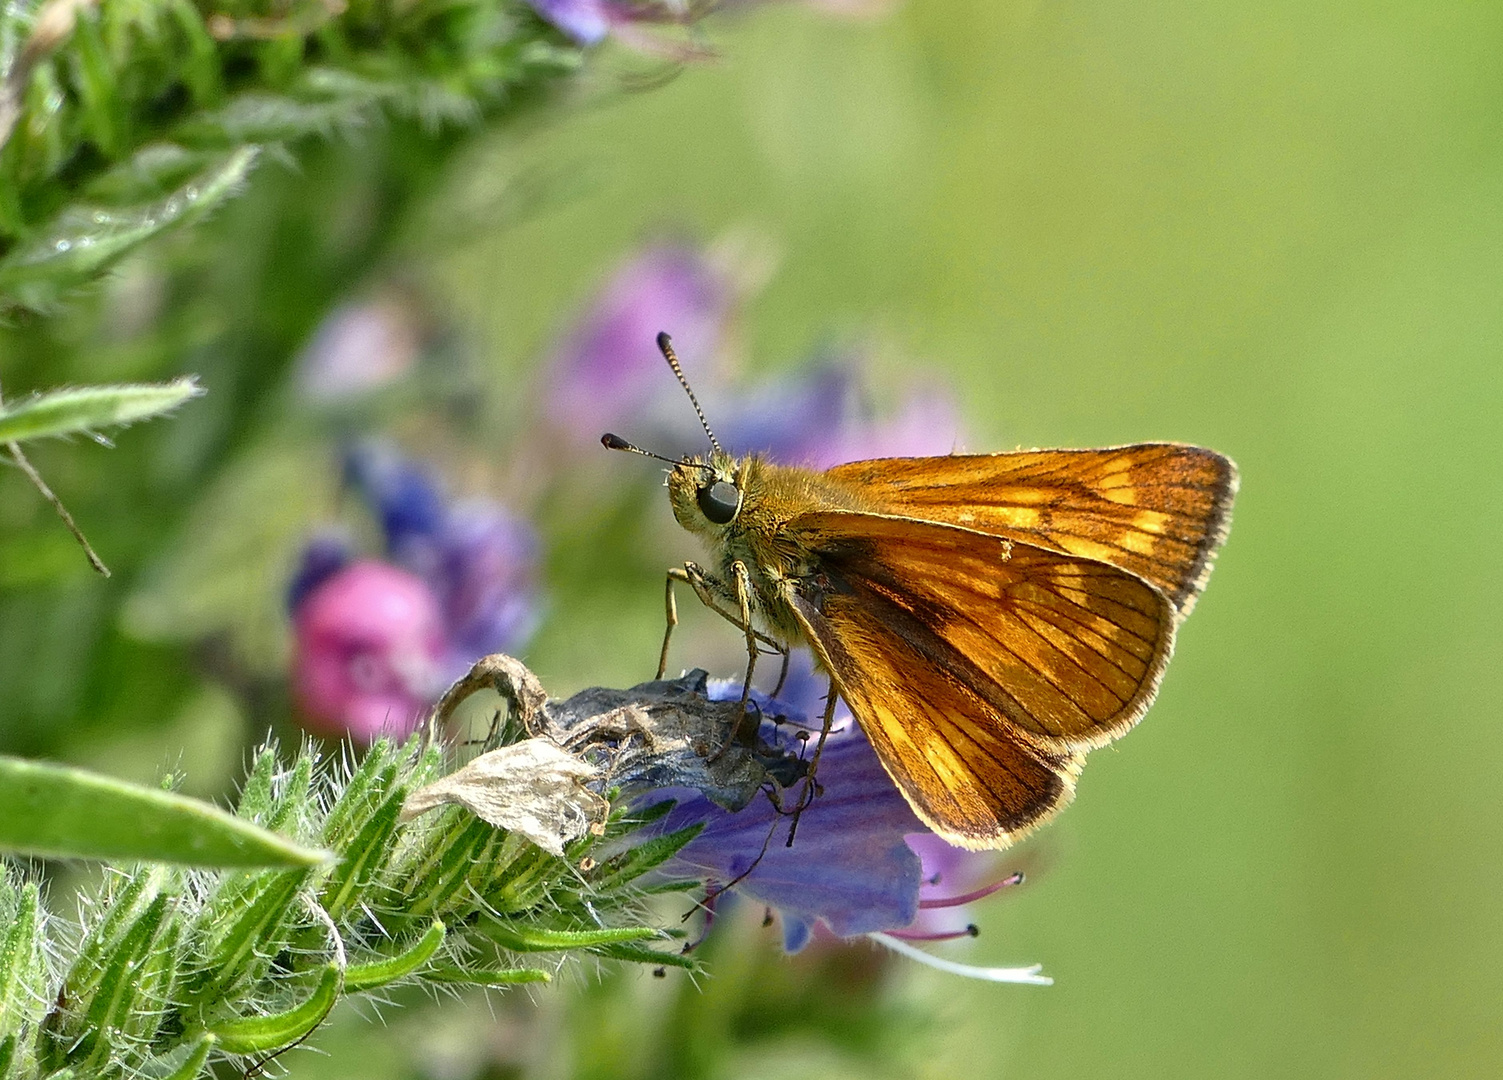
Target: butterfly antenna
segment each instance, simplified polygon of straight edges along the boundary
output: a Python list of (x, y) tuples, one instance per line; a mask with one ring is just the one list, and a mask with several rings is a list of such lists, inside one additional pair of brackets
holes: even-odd
[(681, 464), (679, 460), (669, 458), (665, 456), (648, 451), (628, 442), (620, 437), (612, 433), (607, 433), (601, 436), (601, 444), (609, 449), (630, 452), (676, 465)]
[(670, 336), (665, 332), (660, 332), (656, 339), (659, 348), (686, 392), (714, 450), (720, 454), (724, 452), (709, 425), (702, 409), (682, 370), (680, 363), (672, 347)]

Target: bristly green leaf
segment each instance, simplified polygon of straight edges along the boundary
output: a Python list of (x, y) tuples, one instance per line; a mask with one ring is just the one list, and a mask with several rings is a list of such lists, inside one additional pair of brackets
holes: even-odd
[(381, 806), (397, 774), (396, 750), (388, 739), (381, 738), (371, 745), (358, 765), (350, 775), (337, 801), (325, 819), (322, 837), (323, 842), (331, 848), (341, 846), (352, 834), (362, 829), (371, 813)]
[(385, 864), (395, 839), (398, 820), (406, 792), (406, 788), (399, 788), (370, 816), (357, 834), (344, 846), (341, 861), (332, 871), (323, 891), (321, 902), (330, 917), (338, 920), (359, 901), (364, 891), (377, 880), (379, 868)]
[(262, 975), (282, 943), (287, 916), (308, 876), (308, 870), (293, 870), (271, 875), (263, 875), (246, 896), (238, 914), (219, 934), (206, 955), (203, 974), (187, 992), (188, 998), (206, 1007), (211, 1006), (243, 979), (252, 980)]
[(155, 942), (174, 898), (162, 892), (157, 896), (127, 933), (110, 959), (81, 1023), (73, 1034), (66, 1051), (69, 1063), (79, 1065), (92, 1073), (97, 1072), (111, 1051), (112, 1040), (138, 1008), (143, 989), (139, 974), (141, 963)]
[(296, 1007), (277, 1014), (226, 1021), (215, 1025), (210, 1031), (222, 1051), (233, 1055), (261, 1054), (279, 1049), (307, 1036), (322, 1022), (337, 1000), (342, 979), (340, 969), (332, 962), (323, 968), (318, 983), (309, 997)]
[(592, 885), (602, 893), (614, 891), (628, 885), (637, 878), (665, 862), (695, 838), (705, 828), (705, 822), (700, 822), (666, 835), (646, 841), (631, 848), (601, 865), (590, 879)]
[[(8, 923), (0, 931), (0, 1037), (9, 1041), (11, 1056), (15, 1057), (21, 1025), (35, 1022), (46, 1003), (46, 973), (40, 952), (41, 936), (39, 888), (35, 882), (27, 882), (15, 888), (8, 868), (0, 867), (0, 888), (7, 894), (0, 898), (0, 919)], [(9, 1075), (4, 1068), (0, 1068), (0, 1076)]]
[(243, 819), (264, 825), (271, 810), (274, 796), (274, 785), (278, 763), (277, 747), (269, 742), (256, 750), (252, 765), (236, 806), (236, 815)]
[(161, 1080), (197, 1080), (206, 1065), (208, 1056), (218, 1041), (212, 1034), (205, 1032), (188, 1045), (185, 1053), (181, 1051), (155, 1059), (144, 1064), (139, 1074), (143, 1077), (155, 1077)]
[(436, 983), (485, 986), (498, 986), (537, 982), (550, 983), (553, 975), (545, 970), (528, 968), (496, 970), (480, 969), (461, 969), (453, 967), (430, 968), (425, 974), (425, 980)]
[(40, 311), (52, 306), (66, 293), (94, 279), (126, 253), (168, 229), (203, 217), (239, 188), (258, 156), (258, 146), (236, 149), (165, 198), (132, 208), (69, 206), (0, 259), (0, 301)]
[(161, 384), (143, 384), (81, 387), (51, 391), (0, 405), (0, 443), (99, 431), (106, 428), (128, 424), (162, 415), (204, 392), (192, 377)]
[(303, 847), (207, 804), (165, 791), (135, 786), (107, 777), (64, 766), (0, 756), (0, 850), (41, 856), (127, 860), (143, 859), (202, 866), (317, 866), (329, 860), (329, 853)]
[(508, 924), (492, 919), (484, 919), (477, 925), (480, 932), (500, 946), (514, 952), (555, 951), (569, 949), (594, 948), (599, 946), (662, 938), (662, 931), (649, 927), (632, 927), (562, 930), (512, 923)]
[(677, 952), (663, 952), (628, 943), (620, 943), (597, 946), (588, 950), (596, 955), (624, 961), (651, 965), (670, 966), (691, 970), (698, 968), (698, 963), (693, 957)]
[[(119, 949), (121, 942), (168, 881), (169, 874), (166, 868), (158, 866), (126, 876), (116, 874), (110, 882), (117, 887), (105, 901), (104, 915), (89, 926), (77, 954), (64, 979), (61, 996), (73, 1007), (87, 1007), (112, 957)], [(65, 1018), (56, 1012), (47, 1017), (53, 1028), (59, 1027)]]
[(345, 990), (350, 993), (379, 988), (409, 976), (421, 968), (431, 959), (443, 942), (446, 935), (445, 923), (435, 919), (428, 929), (414, 944), (398, 955), (380, 960), (349, 966), (345, 974)]

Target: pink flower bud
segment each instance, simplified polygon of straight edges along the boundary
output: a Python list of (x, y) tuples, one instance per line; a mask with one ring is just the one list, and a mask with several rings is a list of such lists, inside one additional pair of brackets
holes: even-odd
[(443, 668), (446, 640), (439, 604), (426, 584), (415, 575), (379, 561), (363, 559), (333, 574), (305, 596), (294, 614), (295, 648), (293, 681), (295, 697), (305, 714), (308, 727), (321, 733), (368, 743), (382, 734), (400, 738), (414, 730), (443, 689)]

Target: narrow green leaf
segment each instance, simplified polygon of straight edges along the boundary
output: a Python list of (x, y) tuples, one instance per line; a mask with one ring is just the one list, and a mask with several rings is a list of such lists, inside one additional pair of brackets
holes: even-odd
[(651, 927), (631, 927), (576, 930), (559, 930), (507, 924), (487, 918), (478, 924), (477, 929), (485, 936), (502, 947), (515, 952), (548, 951), (586, 948), (660, 938), (661, 932)]
[(133, 1045), (146, 1045), (154, 1039), (161, 1025), (169, 1004), (174, 1000), (174, 991), (182, 969), (181, 944), (184, 932), (183, 919), (174, 917), (168, 920), (137, 966), (137, 981), (139, 988), (137, 1003), (120, 1027)]
[(120, 102), (116, 92), (116, 81), (100, 33), (98, 16), (93, 6), (81, 5), (77, 10), (72, 53), (76, 61), (78, 90), (84, 124), (92, 140), (105, 157), (112, 158), (118, 154), (124, 138)]
[(218, 1042), (213, 1034), (205, 1032), (189, 1045), (180, 1063), (172, 1064), (182, 1051), (148, 1061), (140, 1072), (139, 1076), (158, 1078), (162, 1080), (196, 1080), (203, 1071), (209, 1054)]
[(198, 107), (210, 107), (217, 105), (223, 98), (224, 90), (218, 45), (209, 33), (197, 8), (187, 0), (168, 0), (170, 13), (188, 45), (187, 54), (182, 61), (183, 78)]
[(666, 835), (646, 841), (607, 861), (591, 879), (592, 886), (600, 892), (610, 892), (630, 884), (633, 880), (670, 859), (702, 831), (706, 823), (700, 822)]
[(627, 943), (600, 946), (587, 950), (594, 954), (623, 961), (663, 966), (672, 966), (692, 970), (698, 967), (697, 961), (693, 958), (677, 952), (665, 952)]
[(279, 832), (287, 831), (298, 823), (310, 809), (309, 798), (315, 758), (313, 752), (305, 751), (297, 756), (290, 771), (284, 779), (281, 790), (265, 823), (266, 828)]
[(11, 1069), (16, 1057), (17, 1041), (17, 1036), (13, 1034), (4, 1036), (0, 1041), (0, 1077), (10, 1078)]
[(407, 913), (410, 917), (425, 916), (442, 910), (451, 899), (460, 893), (460, 885), (474, 868), (476, 855), (496, 833), (496, 829), (478, 818), (469, 818), (452, 844), (438, 850), (435, 859), (423, 876), (413, 882), (409, 894), (411, 900)]
[[(34, 882), (27, 882), (15, 891), (13, 908), (9, 904), (10, 925), (4, 928), (0, 943), (0, 1036), (14, 1036), (23, 1022), (29, 1018), (31, 1003), (28, 999), (39, 990), (41, 971), (38, 949), (39, 886)], [(0, 1067), (0, 1077), (7, 1074)]]
[(380, 739), (369, 747), (364, 757), (344, 785), (338, 800), (325, 819), (322, 839), (332, 849), (341, 848), (350, 835), (363, 828), (369, 815), (381, 805), (396, 775), (396, 763), (392, 761), (393, 749), (388, 739)]
[(319, 982), (307, 999), (295, 1008), (277, 1014), (227, 1021), (216, 1025), (209, 1031), (222, 1051), (235, 1055), (261, 1054), (281, 1048), (307, 1036), (321, 1023), (336, 1002), (341, 987), (341, 974), (337, 966), (331, 963), (322, 970)]
[(292, 870), (269, 876), (238, 917), (217, 941), (203, 969), (208, 978), (195, 995), (201, 1001), (211, 1002), (220, 997), (243, 976), (269, 964), (274, 946), (280, 942), (279, 931), (290, 907), (307, 878), (308, 870)]
[(231, 153), (163, 199), (131, 208), (69, 206), (0, 259), (0, 294), (19, 306), (42, 309), (54, 304), (64, 293), (96, 278), (123, 255), (163, 231), (200, 218), (236, 191), (248, 174), (260, 148), (247, 145)]
[(546, 983), (552, 980), (552, 973), (539, 969), (468, 970), (451, 967), (428, 969), (423, 976), (425, 981), (450, 984), (497, 986), (539, 982)]
[[(600, 839), (606, 841), (618, 839), (666, 816), (678, 803), (673, 799), (666, 799), (642, 808), (624, 808), (613, 812)], [(616, 793), (610, 792), (607, 796), (614, 799)]]
[(158, 416), (203, 393), (192, 377), (165, 383), (83, 387), (51, 391), (0, 406), (0, 443), (96, 431)]
[(172, 138), (190, 147), (218, 147), (288, 141), (310, 135), (328, 135), (340, 126), (359, 122), (364, 110), (376, 102), (369, 96), (311, 102), (265, 92), (247, 92), (235, 96), (216, 112), (194, 116), (176, 129)]
[(405, 795), (405, 789), (399, 789), (367, 820), (362, 828), (344, 849), (342, 861), (332, 872), (322, 894), (321, 904), (332, 919), (337, 920), (357, 902), (364, 891), (376, 878), (378, 870), (383, 866), (394, 842), (398, 820)]
[(328, 852), (305, 848), (207, 804), (169, 792), (135, 786), (107, 777), (64, 766), (0, 756), (0, 850), (43, 856), (126, 860), (141, 859), (204, 866), (316, 866), (329, 860)]
[(378, 988), (410, 975), (428, 962), (443, 942), (446, 932), (444, 922), (435, 919), (422, 937), (404, 952), (386, 959), (348, 966), (345, 975), (345, 991), (351, 993)]
[(110, 1039), (136, 1009), (142, 993), (142, 984), (138, 976), (142, 961), (156, 939), (173, 898), (159, 893), (123, 939), (107, 965), (85, 1016), (80, 1038), (69, 1049), (69, 1063), (82, 1065), (91, 1070), (98, 1070), (110, 1051)]
[(276, 745), (265, 745), (257, 750), (249, 773), (236, 806), (236, 816), (262, 824), (272, 808), (274, 783), (278, 763)]
[[(64, 996), (74, 1008), (87, 1007), (111, 958), (119, 948), (122, 940), (154, 900), (168, 879), (168, 873), (164, 867), (154, 867), (127, 876), (109, 901), (103, 916), (89, 928), (77, 955), (64, 980)], [(65, 1022), (62, 1011), (51, 1014), (48, 1020), (57, 1026)]]

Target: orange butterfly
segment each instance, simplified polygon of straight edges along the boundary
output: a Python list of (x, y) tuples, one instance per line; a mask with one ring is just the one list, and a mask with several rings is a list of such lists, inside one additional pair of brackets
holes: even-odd
[[(679, 580), (747, 635), (749, 684), (761, 642), (785, 654), (793, 643), (806, 642), (833, 683), (824, 718), (827, 732), (837, 693), (846, 701), (889, 775), (923, 821), (949, 843), (973, 849), (1004, 848), (1068, 803), (1087, 751), (1108, 743), (1135, 725), (1151, 703), (1172, 650), (1175, 632), (1203, 588), (1226, 532), (1238, 480), (1234, 463), (1214, 451), (1184, 444), (1150, 443), (1095, 450), (1052, 450), (861, 461), (820, 471), (773, 464), (754, 454), (735, 460), (720, 448), (683, 376), (666, 334), (658, 343), (690, 397), (714, 448), (709, 455), (675, 461), (667, 483), (676, 520), (710, 545), (718, 572), (708, 573), (692, 563), (668, 572), (669, 635), (676, 620), (672, 586)], [(611, 434), (605, 446), (646, 453)]]

